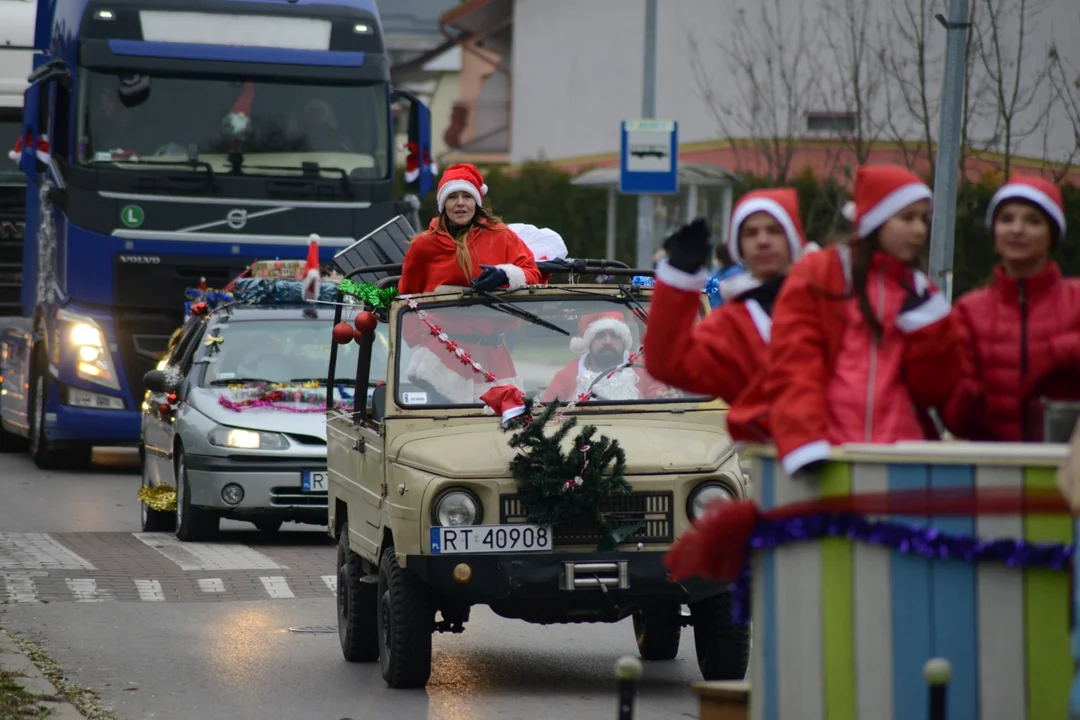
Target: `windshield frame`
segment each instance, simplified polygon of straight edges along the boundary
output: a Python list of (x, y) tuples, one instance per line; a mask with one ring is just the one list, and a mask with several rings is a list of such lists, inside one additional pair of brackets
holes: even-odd
[[(473, 416), (484, 407), (484, 403), (402, 405), (397, 388), (404, 370), (401, 364), (408, 348), (402, 336), (406, 314), (415, 312), (405, 303), (395, 302), (390, 311), (393, 360), (393, 367), (387, 371), (387, 393), (392, 396), (392, 402), (387, 402), (388, 410), (392, 405), (395, 414), (424, 415), (435, 409), (442, 415), (449, 413), (456, 415)], [(688, 394), (682, 397), (623, 400), (592, 399), (576, 406), (567, 412), (589, 414), (624, 412), (631, 408), (636, 412), (671, 411), (673, 406), (682, 411), (693, 410), (715, 402), (718, 398), (702, 395)], [(517, 304), (528, 311), (529, 305), (539, 302), (560, 300), (577, 301), (590, 297), (582, 292), (610, 297), (610, 304), (615, 307), (625, 307), (630, 313), (630, 306), (616, 285), (573, 285), (573, 290), (552, 286), (530, 288), (524, 291), (501, 292), (497, 295), (508, 303)], [(449, 293), (444, 291), (424, 296), (413, 296), (422, 311), (436, 311), (440, 308), (490, 304), (468, 297), (461, 292)], [(648, 309), (651, 305), (652, 288), (634, 287), (635, 298)], [(703, 294), (699, 318), (708, 314), (707, 298)], [(638, 348), (628, 348), (627, 352), (634, 353)], [(594, 301), (601, 302), (600, 297), (594, 297)], [(499, 311), (491, 310), (496, 314), (503, 316)]]
[[(384, 79), (365, 77), (346, 78), (317, 76), (309, 72), (303, 77), (267, 75), (240, 70), (224, 71), (219, 67), (214, 71), (198, 70), (186, 67), (136, 70), (92, 65), (79, 65), (76, 106), (76, 142), (73, 151), (73, 166), (89, 171), (134, 172), (141, 176), (149, 172), (180, 172), (203, 173), (209, 160), (215, 173), (226, 174), (232, 169), (227, 153), (199, 150), (198, 165), (190, 164), (185, 155), (168, 155), (165, 159), (177, 161), (157, 164), (158, 158), (151, 154), (141, 156), (145, 163), (112, 162), (95, 158), (88, 139), (95, 119), (90, 117), (91, 108), (102, 88), (94, 83), (96, 78), (140, 73), (154, 80), (173, 80), (230, 84), (247, 81), (254, 82), (257, 94), (260, 86), (281, 86), (308, 91), (318, 88), (346, 88), (362, 93), (368, 92), (379, 104), (372, 112), (375, 128), (370, 136), (374, 143), (353, 152), (302, 150), (243, 150), (243, 168), (232, 176), (254, 178), (260, 181), (277, 178), (295, 180), (305, 178), (303, 162), (317, 161), (321, 167), (316, 176), (322, 179), (341, 178), (341, 172), (333, 168), (344, 166), (347, 183), (386, 182), (392, 177), (394, 160), (392, 108), (389, 83)], [(354, 139), (360, 135), (348, 128), (356, 121), (340, 110), (333, 111), (338, 130)], [(345, 159), (355, 156), (371, 160), (371, 166), (351, 165)], [(299, 116), (304, 105), (326, 97), (312, 97), (292, 108)], [(286, 169), (260, 169), (256, 166), (286, 166)], [(285, 159), (297, 159), (294, 168)], [(255, 117), (257, 126), (260, 118), (256, 110)]]

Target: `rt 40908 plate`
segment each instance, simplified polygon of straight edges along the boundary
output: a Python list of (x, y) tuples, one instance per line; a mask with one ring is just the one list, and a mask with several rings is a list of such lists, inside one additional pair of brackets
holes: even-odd
[(489, 525), (444, 527), (432, 527), (430, 535), (430, 554), (458, 554), (481, 553), (522, 552), (550, 552), (552, 548), (552, 528), (521, 524)]

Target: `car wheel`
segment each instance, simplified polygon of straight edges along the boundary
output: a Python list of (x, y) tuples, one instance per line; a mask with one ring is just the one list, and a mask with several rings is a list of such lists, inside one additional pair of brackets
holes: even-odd
[(694, 638), (699, 670), (706, 681), (741, 680), (745, 678), (749, 657), (749, 626), (743, 627), (736, 624), (732, 616), (732, 601), (730, 591), (690, 604), (691, 618), (694, 629)]
[(365, 574), (359, 557), (349, 549), (347, 521), (342, 527), (337, 552), (337, 607), (339, 639), (344, 658), (349, 662), (372, 662), (379, 659), (380, 652), (378, 618), (378, 607), (379, 589), (377, 576), (370, 576)]
[[(176, 511), (159, 511), (151, 509), (146, 503), (140, 501), (141, 528), (145, 532), (170, 532), (174, 530), (176, 522)], [(142, 474), (142, 487), (151, 487), (144, 459)]]
[(89, 464), (93, 448), (88, 445), (80, 445), (61, 449), (55, 448), (48, 442), (45, 429), (45, 421), (50, 382), (40, 362), (35, 364), (36, 368), (32, 378), (33, 391), (31, 395), (29, 444), (32, 457), (36, 465), (41, 469), (76, 469)]
[(252, 521), (253, 525), (261, 532), (270, 534), (279, 531), (283, 524), (283, 521), (279, 519), (261, 519)]
[(434, 609), (428, 589), (418, 577), (398, 564), (394, 547), (384, 549), (379, 568), (378, 585), (378, 634), (380, 641), (379, 659), (383, 677), (390, 688), (420, 688), (426, 685), (431, 672), (432, 634), (434, 630)]
[(177, 488), (176, 537), (183, 542), (204, 541), (210, 539), (218, 533), (220, 517), (213, 513), (192, 505), (184, 455), (183, 450), (178, 450), (176, 456), (176, 482)]
[(640, 656), (645, 660), (656, 661), (673, 660), (678, 654), (680, 645), (682, 625), (681, 605), (674, 603), (664, 603), (644, 607), (633, 614), (633, 624)]

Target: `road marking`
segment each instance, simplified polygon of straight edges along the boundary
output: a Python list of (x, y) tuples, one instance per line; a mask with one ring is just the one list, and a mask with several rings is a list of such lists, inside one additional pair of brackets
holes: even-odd
[(96, 580), (92, 579), (77, 579), (65, 578), (65, 582), (72, 593), (75, 597), (77, 602), (102, 602), (115, 599), (114, 594), (110, 591), (106, 589), (98, 589)]
[(224, 593), (225, 590), (224, 585), (222, 580), (217, 578), (202, 578), (197, 581), (202, 592), (207, 593)]
[(164, 602), (165, 598), (160, 581), (155, 580), (135, 579), (133, 581), (139, 594), (141, 600), (151, 602)]
[(295, 597), (285, 578), (281, 576), (273, 576), (271, 577), (260, 577), (259, 579), (270, 597), (276, 599), (286, 599)]
[[(5, 596), (8, 603), (34, 603), (38, 602), (36, 587), (30, 572), (16, 572), (14, 573), (2, 573), (5, 590)], [(47, 573), (42, 572), (33, 574), (40, 577), (47, 576)]]
[(96, 570), (91, 563), (68, 549), (44, 533), (0, 533), (0, 569), (43, 570)]
[(288, 569), (265, 555), (245, 545), (217, 543), (183, 543), (169, 533), (133, 533), (134, 537), (172, 561), (185, 571), (222, 570), (249, 570)]
[(330, 575), (323, 575), (322, 578), (323, 582), (328, 586), (332, 593), (337, 594), (337, 580), (336, 576)]

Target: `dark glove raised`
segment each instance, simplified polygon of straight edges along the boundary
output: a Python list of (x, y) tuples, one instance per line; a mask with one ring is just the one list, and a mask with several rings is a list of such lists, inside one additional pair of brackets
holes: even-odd
[(505, 271), (494, 266), (481, 265), (483, 272), (473, 281), (471, 285), (474, 290), (481, 291), (492, 291), (509, 284), (509, 279)]
[(901, 313), (906, 313), (916, 309), (926, 303), (931, 299), (931, 294), (929, 288), (921, 294), (917, 294), (913, 290), (909, 290), (901, 307)]
[(664, 246), (667, 255), (668, 263), (673, 267), (686, 273), (696, 273), (706, 265), (711, 252), (710, 238), (712, 233), (709, 222), (704, 218), (697, 218), (691, 223), (682, 227), (666, 239)]

